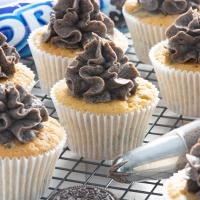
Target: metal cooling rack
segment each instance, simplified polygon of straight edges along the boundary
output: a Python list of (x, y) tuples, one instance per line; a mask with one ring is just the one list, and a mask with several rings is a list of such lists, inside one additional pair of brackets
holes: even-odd
[[(162, 194), (163, 184), (165, 180), (156, 180), (141, 182), (134, 182), (130, 184), (124, 184), (118, 183), (111, 179), (107, 177), (107, 172), (110, 166), (111, 162), (105, 161), (94, 161), (88, 160), (82, 157), (78, 157), (66, 147), (61, 154), (58, 161), (46, 196), (41, 198), (46, 200), (50, 198), (52, 194), (56, 192), (59, 189), (65, 188), (70, 186), (81, 185), (86, 185), (86, 184), (103, 187), (109, 190), (118, 196), (122, 200), (162, 200)], [(163, 94), (159, 93), (160, 101), (151, 119), (144, 141), (145, 144), (172, 130), (173, 129), (183, 125), (195, 119), (191, 118), (187, 118), (176, 114), (167, 109), (163, 103), (162, 99), (162, 95)], [(135, 53), (131, 38), (129, 33), (125, 33), (129, 41), (129, 47), (126, 54), (129, 58), (135, 65), (140, 72), (141, 76), (154, 84), (159, 88), (155, 74), (152, 66), (144, 64), (139, 61)], [(33, 94), (43, 101), (49, 112), (50, 116), (51, 116), (59, 120), (55, 109), (50, 97), (44, 94), (41, 89), (33, 59), (31, 57), (20, 60), (34, 71), (36, 72), (36, 83), (32, 91)]]

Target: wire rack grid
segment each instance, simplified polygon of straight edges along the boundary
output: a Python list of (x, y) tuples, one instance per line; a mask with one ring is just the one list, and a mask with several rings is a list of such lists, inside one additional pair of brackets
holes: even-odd
[[(130, 184), (124, 184), (118, 183), (111, 179), (107, 177), (107, 173), (110, 166), (112, 162), (102, 161), (96, 161), (88, 160), (82, 157), (79, 157), (72, 152), (65, 146), (57, 162), (51, 182), (46, 195), (40, 199), (48, 200), (57, 190), (71, 186), (80, 185), (92, 185), (101, 187), (105, 188), (109, 190), (115, 194), (122, 200), (161, 200), (162, 196), (163, 184), (166, 180), (153, 180), (142, 182), (133, 182)], [(149, 142), (178, 127), (190, 122), (194, 119), (175, 114), (166, 108), (162, 100), (162, 95), (163, 94), (159, 93), (160, 100), (154, 112), (148, 127), (144, 141), (144, 144)], [(129, 46), (126, 54), (129, 58), (132, 63), (136, 66), (139, 71), (141, 76), (156, 85), (159, 90), (159, 87), (155, 73), (152, 66), (144, 64), (140, 62), (135, 53), (131, 38), (130, 33), (126, 33), (129, 42)], [(36, 83), (32, 91), (33, 94), (43, 101), (49, 112), (49, 115), (59, 120), (55, 109), (52, 101), (50, 97), (44, 94), (40, 87), (36, 69), (32, 57), (30, 57), (21, 59), (21, 61), (32, 69), (36, 74)]]

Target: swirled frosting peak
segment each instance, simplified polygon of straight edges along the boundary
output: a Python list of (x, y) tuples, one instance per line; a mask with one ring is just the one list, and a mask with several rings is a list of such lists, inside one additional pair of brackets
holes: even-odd
[(187, 188), (186, 188), (189, 192), (193, 192), (194, 193), (200, 198), (200, 141), (199, 139), (198, 143), (193, 146), (189, 154), (186, 155), (188, 162), (185, 169), (187, 177)]
[(59, 47), (64, 48), (80, 48), (84, 46), (88, 42), (92, 40), (92, 31), (101, 37), (108, 39), (112, 39), (114, 32), (114, 22), (104, 14), (100, 12), (100, 7), (98, 3), (94, 0), (58, 0), (57, 4), (53, 8), (54, 13), (51, 16), (47, 31), (43, 35), (43, 42), (47, 42), (51, 41), (51, 43)]
[(6, 43), (7, 38), (6, 37), (4, 34), (0, 33), (0, 78), (4, 77), (8, 78), (12, 76), (15, 71), (15, 64), (19, 62), (19, 59), (20, 57), (18, 53), (14, 47), (8, 45), (8, 43)]
[(123, 51), (119, 47), (115, 46), (114, 42), (103, 39), (94, 34), (94, 39), (84, 47), (84, 51), (77, 56), (70, 64), (67, 68), (66, 73), (66, 82), (68, 86), (70, 95), (77, 97), (83, 98), (88, 102), (92, 103), (99, 102), (107, 102), (114, 99), (122, 99), (126, 100), (136, 91), (137, 85), (135, 78), (140, 74), (131, 62), (129, 62), (128, 57), (124, 55)]
[(5, 85), (0, 84), (0, 143), (3, 144), (11, 142), (15, 139), (17, 139), (22, 142), (27, 142), (32, 139), (36, 137), (34, 132), (38, 129), (42, 127), (42, 122), (48, 120), (48, 112), (41, 101), (36, 97), (25, 90), (22, 86), (13, 84), (9, 82)]
[(175, 21), (166, 31), (166, 35), (168, 39), (168, 43), (166, 47), (168, 48), (170, 55), (169, 54), (170, 58), (173, 62), (179, 63), (183, 63), (188, 61), (193, 62), (199, 62), (200, 64), (200, 21), (199, 17), (200, 17), (199, 13), (195, 10), (189, 9), (187, 12), (179, 16)]
[(185, 12), (191, 7), (194, 9), (200, 9), (200, 0), (164, 0), (138, 0), (142, 7), (143, 8), (148, 11), (159, 11), (163, 13), (164, 14), (180, 14)]

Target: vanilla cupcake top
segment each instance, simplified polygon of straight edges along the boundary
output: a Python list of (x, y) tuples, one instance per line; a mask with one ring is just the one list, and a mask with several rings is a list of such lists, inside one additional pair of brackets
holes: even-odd
[(9, 78), (14, 74), (16, 70), (15, 68), (15, 64), (19, 62), (20, 56), (14, 47), (9, 45), (10, 44), (6, 43), (7, 37), (3, 34), (0, 31), (0, 78)]
[(200, 199), (200, 139), (199, 139), (197, 144), (195, 144), (192, 148), (190, 152), (190, 154), (186, 154), (186, 157), (188, 161), (188, 163), (185, 168), (186, 176), (187, 174), (186, 180), (187, 178), (187, 183), (186, 190), (190, 192), (195, 193)]
[(55, 45), (62, 48), (79, 48), (84, 46), (88, 42), (93, 39), (92, 31), (98, 35), (103, 38), (110, 39), (110, 41), (113, 37), (114, 31), (114, 22), (108, 17), (104, 14), (100, 12), (100, 7), (98, 3), (94, 0), (59, 0), (52, 8), (54, 12), (50, 17), (50, 21), (48, 25), (48, 30), (43, 34), (42, 39), (43, 42), (50, 42)]
[(84, 98), (88, 102), (92, 103), (101, 102), (107, 102), (114, 99), (120, 99), (127, 100), (133, 94), (134, 94), (138, 85), (134, 79), (139, 76), (139, 72), (137, 70), (131, 62), (129, 62), (128, 57), (124, 55), (123, 51), (119, 47), (115, 46), (114, 42), (106, 40), (93, 34), (94, 39), (89, 43), (85, 45), (83, 53), (81, 53), (74, 58), (66, 70), (66, 76), (65, 76), (70, 95), (80, 98)]
[(26, 89), (19, 85), (15, 85), (9, 82), (5, 85), (0, 84), (0, 144), (6, 144), (10, 145), (12, 141), (16, 140), (16, 139), (22, 142), (27, 142), (33, 139), (37, 136), (37, 130), (43, 127), (42, 121), (48, 121), (48, 112), (41, 101), (36, 97), (32, 94), (28, 93)]
[(195, 10), (194, 11), (191, 7), (187, 12), (179, 16), (171, 26), (166, 30), (166, 35), (168, 39), (168, 43), (166, 47), (169, 51), (169, 57), (173, 62), (178, 63), (184, 63), (188, 61), (193, 62), (200, 62), (200, 15), (195, 8)]
[(152, 11), (158, 11), (163, 13), (164, 14), (180, 14), (185, 12), (191, 7), (199, 10), (200, 6), (200, 0), (177, 0), (179, 1), (175, 0), (138, 0), (138, 1), (144, 9), (151, 12)]

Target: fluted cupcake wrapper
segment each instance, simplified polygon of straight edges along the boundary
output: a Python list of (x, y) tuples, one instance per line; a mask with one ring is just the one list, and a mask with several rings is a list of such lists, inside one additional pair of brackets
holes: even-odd
[(136, 54), (140, 61), (141, 61), (146, 64), (151, 64), (151, 62), (149, 58), (149, 50), (157, 43), (161, 41), (166, 39), (165, 30), (166, 32), (167, 27), (163, 26), (156, 26), (149, 24), (144, 23), (140, 21), (130, 14), (125, 10), (125, 7), (123, 7), (122, 11), (128, 28), (132, 38), (135, 51)]
[(46, 52), (39, 49), (34, 45), (34, 38), (37, 32), (44, 27), (40, 27), (34, 31), (29, 35), (28, 42), (31, 51), (35, 64), (40, 82), (40, 86), (44, 93), (48, 95), (50, 94), (50, 90), (53, 85), (58, 81), (64, 78), (66, 68), (72, 59), (73, 58), (64, 57), (64, 58), (60, 56), (52, 55), (50, 53), (46, 53)]
[(189, 117), (200, 117), (200, 73), (198, 72), (191, 72), (193, 71), (188, 72), (185, 70), (177, 70), (173, 68), (171, 68), (163, 64), (162, 64), (155, 59), (154, 53), (159, 50), (160, 47), (166, 44), (166, 40), (159, 43), (152, 48), (149, 55), (156, 74), (158, 81), (161, 93), (166, 106), (168, 108), (172, 111), (180, 115), (183, 115)]
[(96, 160), (110, 160), (114, 159), (117, 155), (122, 154), (139, 146), (143, 143), (143, 141), (150, 119), (155, 108), (159, 100), (157, 97), (152, 105), (142, 109), (139, 109), (133, 112), (122, 114), (98, 114), (75, 110), (65, 106), (58, 102), (54, 93), (56, 89), (63, 80), (59, 81), (61, 82), (56, 83), (53, 87), (51, 91), (51, 97), (56, 109), (60, 122), (65, 128), (67, 132), (68, 136), (68, 146), (70, 150), (81, 156), (91, 159)]
[(58, 145), (54, 149), (47, 152), (43, 154), (35, 156), (35, 157), (31, 156), (28, 158), (23, 157), (19, 159), (16, 158), (10, 159), (7, 157), (3, 160), (0, 156), (0, 189), (1, 187), (0, 198), (2, 200), (36, 200), (41, 198), (46, 192), (50, 183), (55, 166), (61, 152), (66, 142), (66, 134)]

